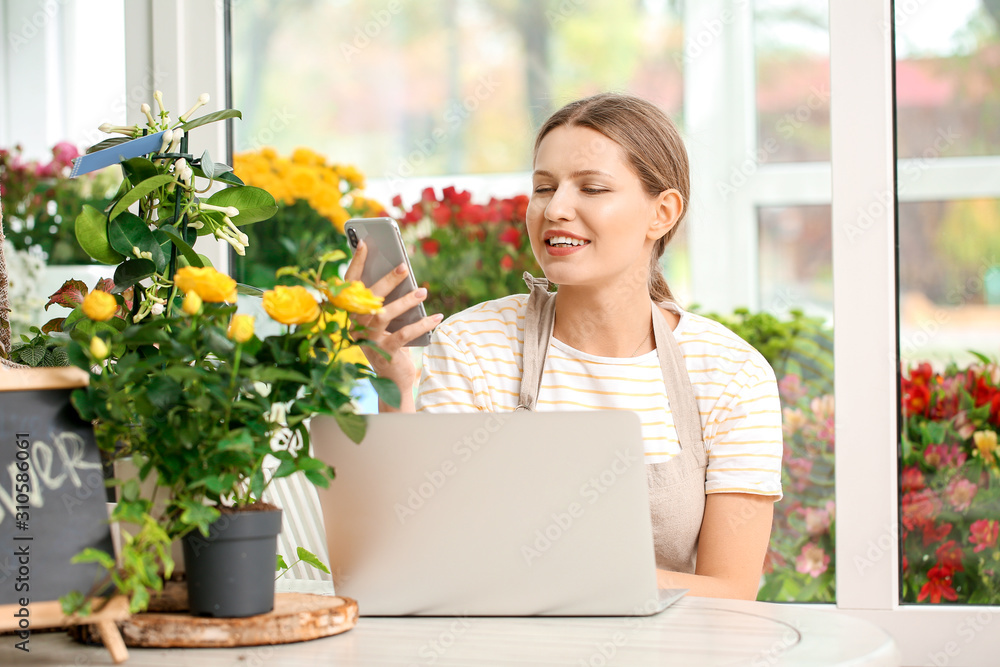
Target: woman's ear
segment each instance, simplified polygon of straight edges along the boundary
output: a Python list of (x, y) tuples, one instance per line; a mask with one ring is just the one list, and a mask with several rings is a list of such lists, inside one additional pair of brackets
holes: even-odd
[(652, 240), (656, 240), (664, 236), (677, 224), (684, 212), (684, 201), (679, 191), (672, 188), (659, 193), (653, 200), (655, 215), (647, 233), (647, 237)]

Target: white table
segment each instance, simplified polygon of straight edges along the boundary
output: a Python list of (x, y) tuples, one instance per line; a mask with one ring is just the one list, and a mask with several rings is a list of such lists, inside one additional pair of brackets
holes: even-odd
[[(303, 643), (234, 649), (131, 649), (127, 666), (216, 667), (387, 665), (473, 666), (478, 665), (570, 665), (577, 667), (668, 665), (706, 667), (741, 665), (756, 667), (849, 665), (854, 666), (899, 667), (900, 653), (891, 638), (878, 627), (834, 610), (755, 602), (686, 598), (655, 617), (610, 618), (361, 618), (355, 628), (338, 636)], [(12, 651), (13, 637), (0, 636), (0, 665), (111, 665), (110, 657), (102, 648), (77, 645), (64, 634), (33, 634), (30, 654)]]

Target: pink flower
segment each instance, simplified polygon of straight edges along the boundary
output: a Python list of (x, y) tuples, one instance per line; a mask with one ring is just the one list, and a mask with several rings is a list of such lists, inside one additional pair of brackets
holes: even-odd
[(53, 159), (52, 163), (59, 167), (67, 167), (71, 165), (74, 159), (81, 156), (76, 146), (68, 142), (64, 141), (56, 144), (52, 149)]
[(797, 374), (792, 373), (784, 376), (778, 384), (779, 393), (786, 403), (794, 404), (807, 394), (807, 388), (802, 384), (801, 377)]
[(799, 555), (796, 559), (796, 570), (801, 573), (808, 574), (813, 577), (817, 577), (824, 573), (828, 568), (830, 557), (822, 548), (811, 542), (804, 545)]
[(821, 397), (814, 398), (810, 403), (810, 407), (817, 420), (824, 421), (828, 420), (832, 421), (835, 414), (835, 405), (833, 395), (828, 394)]
[(788, 470), (793, 482), (793, 488), (797, 491), (801, 492), (810, 484), (809, 477), (813, 464), (812, 460), (801, 458), (790, 458), (787, 464)]
[(829, 531), (831, 521), (830, 513), (827, 510), (814, 508), (807, 508), (804, 510), (806, 530), (810, 537), (817, 537)]
[(803, 428), (808, 424), (808, 419), (802, 411), (796, 408), (784, 407), (783, 412), (782, 429), (785, 435), (792, 436)]
[(902, 521), (906, 530), (911, 530), (935, 519), (941, 508), (941, 502), (929, 488), (919, 491), (905, 493), (902, 498)]
[(954, 467), (959, 468), (966, 462), (967, 456), (957, 444), (932, 444), (927, 446), (924, 452), (924, 460), (929, 466), (936, 467)]
[(974, 553), (978, 553), (988, 548), (995, 546), (1000, 532), (1000, 521), (994, 520), (982, 519), (972, 523), (970, 527), (970, 536), (969, 541), (976, 545), (973, 550)]
[(954, 477), (949, 484), (945, 493), (948, 499), (951, 503), (956, 511), (963, 512), (968, 509), (977, 492), (978, 488), (976, 484), (963, 477)]

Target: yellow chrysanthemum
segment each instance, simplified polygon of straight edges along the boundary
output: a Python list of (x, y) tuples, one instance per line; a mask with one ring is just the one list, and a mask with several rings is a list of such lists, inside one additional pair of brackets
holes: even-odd
[(342, 178), (348, 182), (352, 188), (363, 189), (365, 185), (365, 179), (362, 173), (353, 165), (341, 165), (338, 170), (341, 178)]
[(303, 286), (283, 286), (279, 285), (272, 290), (266, 291), (263, 296), (263, 307), (271, 318), (283, 324), (295, 325), (313, 322), (321, 315), (319, 305), (311, 294)]
[(319, 179), (315, 169), (311, 167), (294, 164), (289, 172), (288, 179), (288, 186), (293, 196), (297, 199), (304, 199), (308, 200), (314, 193), (319, 185)]
[(82, 302), (81, 307), (84, 313), (90, 320), (103, 322), (110, 320), (118, 309), (118, 305), (114, 297), (109, 293), (99, 290), (94, 290), (89, 292)]
[(211, 267), (197, 267), (189, 266), (179, 269), (175, 275), (174, 280), (178, 288), (187, 294), (194, 292), (205, 302), (214, 303), (224, 302), (235, 303), (237, 298), (237, 285), (235, 280)]
[(323, 157), (311, 149), (304, 147), (299, 147), (294, 150), (291, 157), (293, 163), (309, 166), (316, 166), (323, 165), (325, 161)]

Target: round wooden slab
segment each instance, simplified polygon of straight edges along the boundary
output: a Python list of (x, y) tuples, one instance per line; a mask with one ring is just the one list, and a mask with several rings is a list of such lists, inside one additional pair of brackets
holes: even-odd
[(342, 597), (295, 593), (277, 593), (274, 608), (270, 613), (244, 618), (226, 618), (196, 617), (181, 613), (145, 613), (134, 615), (120, 623), (121, 633), (128, 647), (191, 648), (210, 648), (282, 644), (310, 640), (337, 634), (351, 629), (357, 623), (358, 609), (356, 601)]

